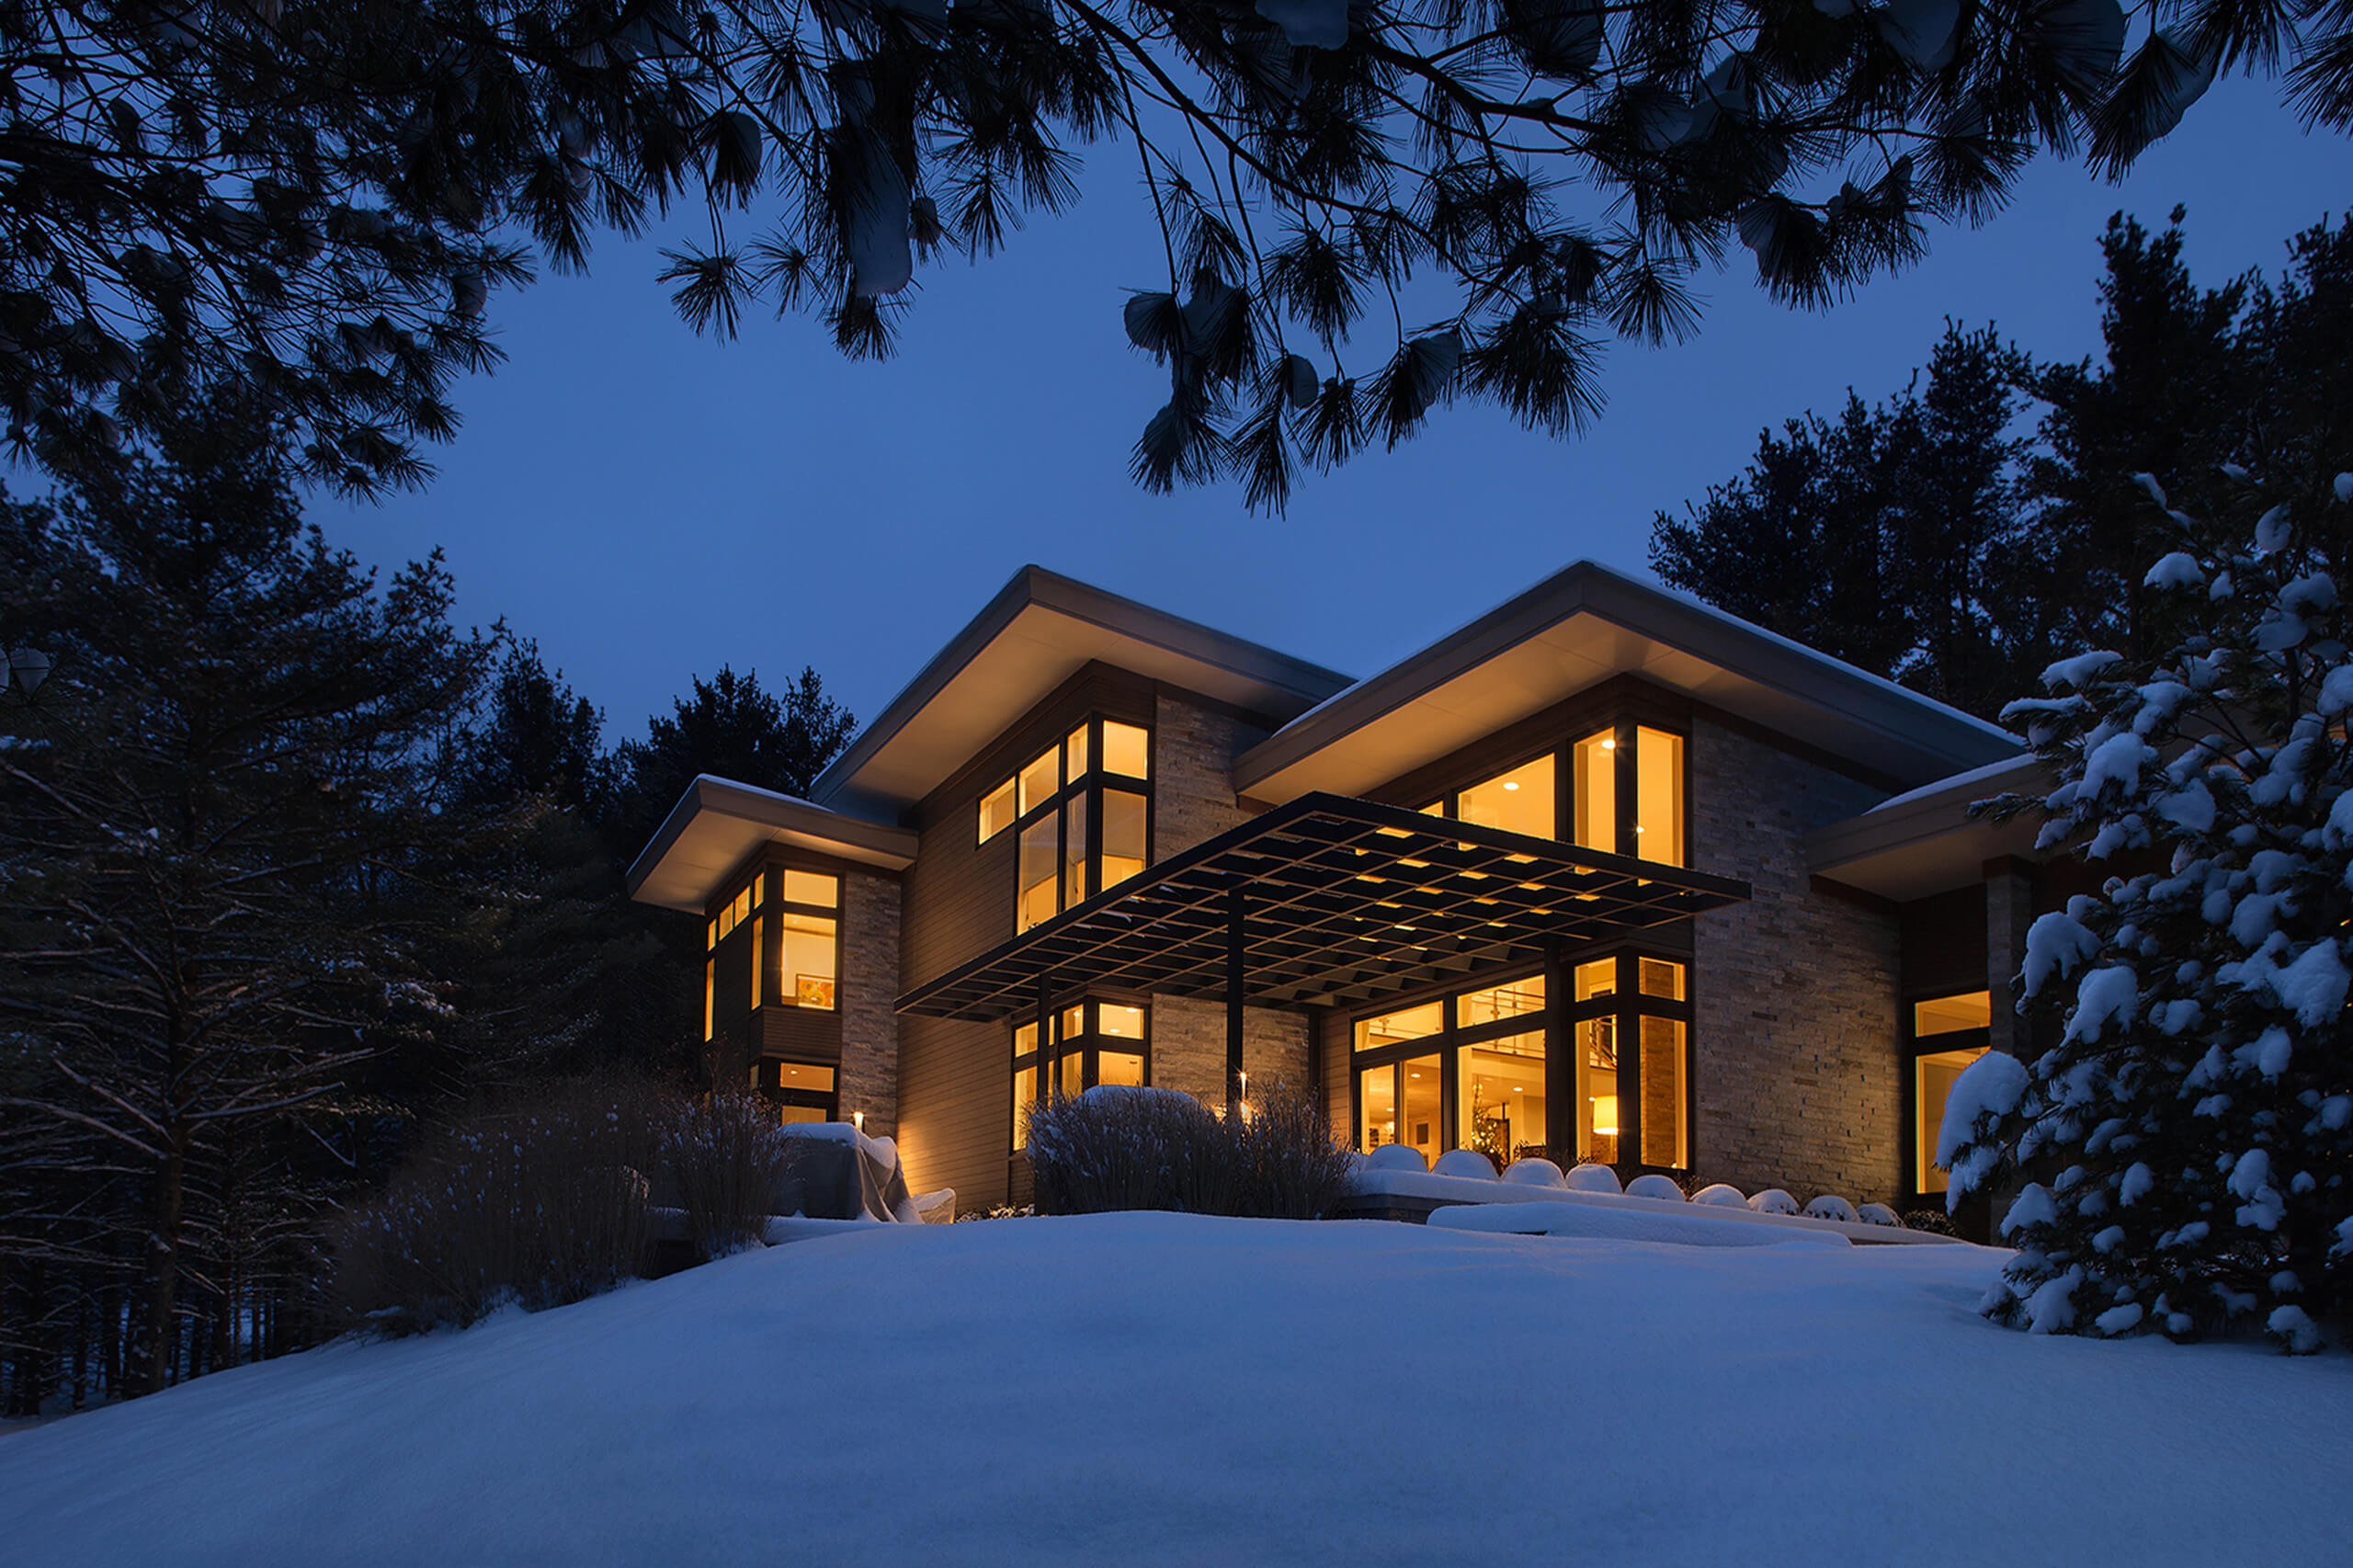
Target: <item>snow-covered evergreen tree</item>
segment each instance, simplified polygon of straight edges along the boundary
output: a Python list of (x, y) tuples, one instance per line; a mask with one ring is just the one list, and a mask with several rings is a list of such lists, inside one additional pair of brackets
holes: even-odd
[(2054, 664), (2043, 676), (2051, 696), (2008, 708), (2061, 782), (2044, 801), (2043, 847), (2068, 846), (2111, 873), (2101, 890), (2035, 922), (2019, 985), (2025, 998), (2061, 1016), (2056, 1043), (2029, 1062), (1990, 1052), (1964, 1074), (1949, 1103), (1937, 1158), (1953, 1170), (1952, 1202), (1974, 1189), (2015, 1190), (2000, 1229), (2019, 1254), (1984, 1303), (1989, 1315), (2040, 1332), (2205, 1334), (2256, 1321), (2292, 1351), (2319, 1348), (2318, 1324), (2353, 1246), (2353, 1056), (2346, 1018), (2353, 907), (2353, 664), (2336, 575), (2353, 473), (2279, 492), (2234, 468), (2241, 505), (2233, 517), (2199, 518), (2170, 507), (2156, 478), (2141, 481), (2181, 542), (2146, 574), (2162, 630), (2145, 661), (2097, 651)]

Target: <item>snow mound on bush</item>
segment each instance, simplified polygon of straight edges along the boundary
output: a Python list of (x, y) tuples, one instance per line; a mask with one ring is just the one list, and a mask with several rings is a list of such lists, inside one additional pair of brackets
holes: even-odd
[(1701, 1187), (1689, 1200), (1695, 1204), (1713, 1207), (1745, 1208), (1748, 1201), (1746, 1196), (1736, 1187), (1727, 1184), (1719, 1183)]
[(1854, 1206), (1848, 1199), (1836, 1195), (1824, 1194), (1817, 1196), (1806, 1204), (1802, 1212), (1806, 1218), (1850, 1223), (1858, 1222), (1859, 1217)]
[(1486, 1180), (1496, 1180), (1495, 1166), (1485, 1154), (1476, 1150), (1459, 1148), (1442, 1153), (1431, 1169), (1434, 1175)]
[(1518, 1185), (1555, 1187), (1563, 1187), (1567, 1185), (1564, 1173), (1554, 1162), (1540, 1157), (1526, 1157), (1514, 1161), (1503, 1173), (1500, 1180)]
[(1426, 1158), (1415, 1146), (1399, 1143), (1389, 1143), (1371, 1151), (1365, 1159), (1365, 1168), (1378, 1170), (1427, 1171), (1428, 1167)]
[(1565, 1174), (1564, 1185), (1572, 1190), (1617, 1194), (1622, 1190), (1614, 1171), (1606, 1165), (1586, 1163), (1577, 1165)]
[(1859, 1222), (1874, 1225), (1901, 1228), (1902, 1220), (1893, 1209), (1886, 1205), (1875, 1202), (1868, 1202), (1858, 1207), (1857, 1215)]
[(1747, 1199), (1747, 1207), (1756, 1212), (1795, 1216), (1800, 1213), (1800, 1207), (1790, 1194), (1780, 1188), (1768, 1188)]
[(1680, 1186), (1670, 1177), (1657, 1174), (1647, 1174), (1636, 1177), (1624, 1188), (1627, 1196), (1662, 1201), (1685, 1202), (1686, 1196)]

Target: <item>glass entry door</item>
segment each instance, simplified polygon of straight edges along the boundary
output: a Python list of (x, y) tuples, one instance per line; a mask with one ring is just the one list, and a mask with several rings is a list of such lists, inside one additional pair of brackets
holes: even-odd
[(1431, 1163), (1442, 1151), (1442, 1058), (1433, 1054), (1363, 1071), (1360, 1074), (1359, 1101), (1361, 1107), (1360, 1146), (1367, 1151), (1401, 1142), (1416, 1148)]

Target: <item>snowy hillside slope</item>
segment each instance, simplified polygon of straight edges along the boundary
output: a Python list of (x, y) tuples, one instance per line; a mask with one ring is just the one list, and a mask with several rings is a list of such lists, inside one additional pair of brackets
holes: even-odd
[(152, 1399), (0, 1437), (0, 1536), (13, 1562), (74, 1565), (472, 1564), (1347, 1564), (1506, 1561), (1688, 1565), (1964, 1562), (2340, 1564), (2353, 1355), (2290, 1361), (2263, 1347), (2037, 1338), (1987, 1325), (1972, 1310), (2005, 1254), (1972, 1247), (1702, 1247), (1466, 1233), (1379, 1222), (1291, 1223), (1131, 1214), (895, 1228), (756, 1252), (575, 1306), (404, 1344), (345, 1345), (210, 1378)]

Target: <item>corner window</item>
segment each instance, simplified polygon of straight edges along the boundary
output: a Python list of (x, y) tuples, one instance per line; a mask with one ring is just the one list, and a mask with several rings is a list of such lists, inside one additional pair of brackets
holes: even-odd
[(1097, 1085), (1142, 1085), (1149, 1081), (1149, 1024), (1147, 1009), (1140, 1006), (1088, 1000), (1064, 1007), (1048, 1018), (1046, 1048), (1040, 1049), (1040, 1024), (1034, 1020), (1015, 1026), (1012, 1031), (1013, 1072), (1011, 1148), (1017, 1152), (1027, 1146), (1029, 1112), (1041, 1096), (1073, 1097)]
[(1015, 929), (1023, 932), (1141, 872), (1148, 862), (1150, 733), (1144, 728), (1103, 719), (1089, 719), (982, 799), (978, 835), (983, 843), (1010, 826), (1017, 832)]
[(781, 1006), (826, 1010), (836, 1009), (839, 960), (837, 913), (840, 902), (840, 878), (830, 874), (788, 869), (782, 873), (774, 964), (774, 1000)]
[(1574, 966), (1570, 1030), (1574, 1045), (1576, 1156), (1595, 1163), (1674, 1169), (1688, 1168), (1688, 1040), (1690, 1017), (1687, 965), (1678, 960), (1622, 952)]
[(1916, 1191), (1923, 1196), (1946, 1192), (1950, 1183), (1948, 1171), (1933, 1163), (1947, 1102), (1960, 1074), (1990, 1048), (1991, 991), (1982, 990), (1915, 1001), (1910, 1010), (1910, 1053), (1912, 1060), (1914, 1173)]

